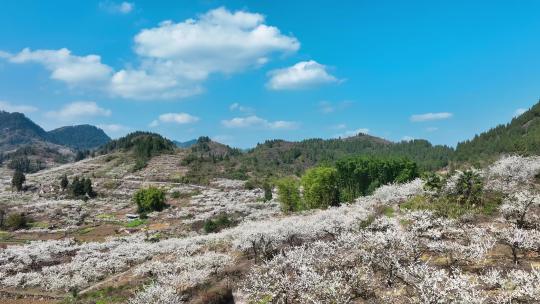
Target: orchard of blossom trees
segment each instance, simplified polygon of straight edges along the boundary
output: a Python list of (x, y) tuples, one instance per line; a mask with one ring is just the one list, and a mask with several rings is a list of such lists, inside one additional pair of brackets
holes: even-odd
[[(120, 238), (110, 238), (103, 242), (76, 242), (72, 240), (50, 240), (9, 247), (0, 251), (0, 285), (4, 288), (34, 288), (56, 292), (82, 291), (114, 275), (126, 274), (144, 283), (128, 301), (132, 304), (155, 303), (190, 303), (197, 292), (216, 282), (225, 280), (239, 303), (540, 303), (540, 200), (537, 177), (540, 172), (540, 158), (511, 156), (502, 159), (484, 170), (457, 172), (443, 178), (439, 190), (428, 189), (421, 178), (401, 184), (384, 185), (369, 196), (361, 197), (350, 204), (289, 214), (280, 214), (274, 201), (270, 212), (250, 218), (249, 213), (261, 213), (253, 205), (241, 202), (234, 208), (228, 205), (224, 207), (248, 214), (237, 226), (208, 234), (194, 232), (188, 235), (154, 240), (142, 233)], [(460, 213), (445, 212), (440, 206), (444, 203), (456, 205), (457, 196), (466, 210)], [(467, 191), (455, 189), (470, 179), (475, 181)], [(206, 191), (193, 198), (197, 201), (217, 191)], [(472, 189), (480, 195), (479, 199), (468, 199)]]

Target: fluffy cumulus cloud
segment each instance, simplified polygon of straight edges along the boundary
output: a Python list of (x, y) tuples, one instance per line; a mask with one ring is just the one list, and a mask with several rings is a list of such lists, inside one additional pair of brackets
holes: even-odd
[[(183, 98), (203, 92), (202, 83), (213, 73), (231, 74), (237, 73), (249, 68), (259, 67), (269, 61), (272, 55), (296, 52), (301, 44), (292, 36), (282, 34), (278, 28), (265, 24), (265, 16), (241, 10), (232, 12), (222, 7), (207, 12), (194, 19), (188, 19), (180, 22), (168, 21), (161, 22), (158, 26), (140, 31), (134, 38), (134, 48), (139, 64), (115, 70), (103, 63), (98, 55), (75, 56), (68, 49), (50, 50), (35, 50), (25, 49), (14, 55), (2, 52), (0, 56), (14, 63), (24, 63), (33, 62), (41, 64), (51, 72), (51, 78), (73, 85), (85, 86), (98, 83), (101, 90), (119, 98), (146, 100)], [(133, 9), (133, 4), (125, 2), (118, 6), (118, 10), (127, 12)]]
[(312, 60), (308, 61), (303, 61), (287, 68), (274, 70), (269, 73), (270, 78), (267, 84), (267, 87), (273, 90), (277, 90), (300, 89), (318, 86), (319, 85), (338, 82), (338, 79), (327, 71), (327, 67)]
[(200, 120), (199, 117), (194, 116), (187, 113), (166, 113), (161, 115), (160, 115), (158, 119), (151, 122), (150, 125), (151, 127), (155, 127), (159, 125), (161, 123), (166, 123), (185, 124), (189, 124), (194, 123)]
[(413, 122), (420, 122), (429, 121), (442, 120), (451, 118), (454, 114), (447, 112), (441, 112), (437, 113), (433, 113), (417, 114), (411, 116), (410, 119)]
[[(287, 35), (283, 35), (277, 27), (266, 25), (264, 15), (242, 11), (231, 12), (223, 7), (209, 11), (195, 19), (189, 19), (181, 22), (165, 21), (161, 23), (156, 27), (143, 30), (135, 36), (135, 51), (143, 61), (138, 70), (121, 70), (115, 75), (112, 90), (120, 96), (130, 98), (139, 95), (141, 99), (156, 98), (178, 98), (201, 93), (201, 82), (207, 79), (210, 74), (217, 73), (230, 74), (240, 72), (248, 68), (260, 66), (267, 62), (272, 54), (292, 52), (297, 51), (300, 45), (297, 39)], [(154, 85), (141, 88), (130, 84), (139, 82), (131, 79), (136, 77), (145, 79), (148, 83), (165, 84), (163, 88)]]
[(77, 101), (68, 104), (56, 111), (52, 111), (46, 112), (46, 116), (50, 118), (57, 119), (65, 121), (72, 121), (77, 120), (81, 118), (96, 117), (101, 116), (109, 116), (113, 113), (110, 110), (99, 107), (96, 102), (88, 101)]
[(32, 62), (41, 64), (51, 72), (51, 78), (57, 80), (63, 81), (72, 85), (85, 85), (105, 82), (109, 80), (112, 73), (112, 68), (102, 63), (100, 56), (96, 55), (78, 56), (71, 54), (70, 50), (64, 48), (57, 50), (33, 50), (26, 48), (20, 52), (7, 57), (10, 62), (15, 63), (27, 63)]
[(190, 19), (177, 23), (170, 21), (163, 22), (157, 27), (141, 31), (135, 38), (135, 49), (137, 54), (143, 57), (150, 58), (181, 67), (180, 72), (184, 77), (197, 79), (206, 78), (208, 74), (215, 72), (231, 73), (239, 71), (251, 66), (256, 66), (267, 62), (270, 55), (276, 52), (292, 52), (298, 50), (300, 45), (296, 38), (281, 34), (278, 28), (264, 24), (265, 19), (263, 15), (244, 11), (231, 12), (223, 7), (209, 11), (196, 19)]
[(135, 8), (135, 4), (131, 2), (123, 2), (119, 3), (107, 1), (104, 1), (99, 3), (99, 7), (103, 10), (110, 13), (121, 14), (127, 14), (131, 13), (134, 9)]
[(0, 101), (0, 110), (8, 112), (9, 112), (30, 113), (35, 112), (39, 109), (33, 106), (18, 104), (13, 104), (6, 101)]
[(367, 128), (360, 128), (358, 129), (352, 130), (348, 130), (342, 133), (335, 135), (335, 137), (342, 138), (352, 137), (357, 135), (360, 134), (369, 134), (370, 130)]
[(244, 117), (239, 117), (233, 118), (229, 120), (222, 120), (223, 125), (228, 128), (255, 128), (275, 130), (286, 130), (295, 129), (298, 127), (298, 123), (290, 121), (281, 121), (283, 120), (275, 121), (269, 121), (254, 115)]

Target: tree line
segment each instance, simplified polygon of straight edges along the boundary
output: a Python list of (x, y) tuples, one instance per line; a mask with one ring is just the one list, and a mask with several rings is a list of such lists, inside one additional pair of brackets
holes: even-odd
[(300, 179), (290, 176), (277, 180), (276, 184), (280, 203), (284, 212), (291, 212), (319, 208), (326, 208), (332, 206), (337, 206), (345, 202), (351, 202), (358, 197), (370, 194), (379, 186), (390, 183), (400, 183), (407, 182), (419, 176), (417, 164), (405, 158), (384, 158), (365, 156), (345, 158), (337, 161), (334, 166), (319, 166), (307, 170)]

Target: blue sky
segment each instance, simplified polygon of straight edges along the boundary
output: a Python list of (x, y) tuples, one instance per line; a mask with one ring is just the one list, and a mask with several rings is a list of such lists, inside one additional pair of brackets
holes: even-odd
[(293, 140), (315, 137), (349, 136), (359, 131), (397, 141), (410, 138), (425, 138), (434, 143), (453, 145), (497, 124), (507, 122), (520, 111), (534, 105), (540, 95), (540, 1), (212, 1), (64, 1), (35, 1), (17, 0), (0, 3), (0, 108), (10, 111), (22, 111), (46, 129), (86, 122), (100, 126), (113, 138), (137, 130), (150, 130), (177, 140), (188, 140), (204, 134), (230, 145), (246, 148), (268, 139), (278, 138)]

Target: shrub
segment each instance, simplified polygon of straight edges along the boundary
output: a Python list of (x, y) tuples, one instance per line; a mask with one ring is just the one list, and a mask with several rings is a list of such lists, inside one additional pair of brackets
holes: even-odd
[(278, 198), (280, 202), (282, 211), (287, 212), (291, 212), (298, 211), (303, 209), (301, 199), (299, 188), (299, 182), (294, 178), (290, 177), (286, 177), (281, 179), (277, 181), (278, 194)]
[(71, 196), (75, 198), (93, 198), (97, 195), (92, 186), (92, 182), (90, 178), (85, 178), (79, 179), (79, 177), (75, 177), (72, 182), (69, 188)]
[(14, 187), (17, 191), (21, 191), (23, 187), (24, 181), (25, 183), (26, 178), (23, 172), (19, 170), (16, 170), (12, 178), (12, 187)]
[(137, 159), (131, 170), (132, 172), (136, 172), (143, 169), (147, 166), (147, 159), (143, 158), (138, 158), (140, 159)]
[(28, 223), (27, 219), (25, 215), (21, 213), (12, 213), (7, 217), (6, 222), (5, 224), (7, 228), (15, 230), (20, 229), (26, 228)]
[(65, 174), (61, 177), (60, 182), (60, 186), (63, 192), (64, 191), (65, 191), (69, 185), (69, 181), (66, 174)]
[(424, 182), (424, 190), (437, 193), (441, 190), (444, 184), (444, 182), (441, 176), (435, 173), (431, 172), (427, 172), (423, 174), (422, 179)]
[(219, 232), (221, 230), (225, 228), (232, 227), (233, 223), (229, 218), (227, 215), (223, 214), (214, 219), (208, 219), (204, 224), (204, 231), (207, 233)]
[(160, 211), (164, 209), (166, 205), (165, 202), (165, 192), (162, 190), (155, 187), (150, 187), (145, 189), (141, 189), (136, 192), (133, 199), (137, 205), (139, 213), (145, 213), (155, 211)]
[(483, 192), (483, 180), (479, 173), (473, 170), (466, 170), (460, 174), (456, 182), (455, 189), (455, 193), (457, 197), (458, 202), (462, 204), (476, 204), (481, 203), (482, 196)]
[(252, 190), (256, 188), (256, 186), (257, 182), (255, 180), (251, 179), (250, 179), (245, 182), (244, 187), (247, 190)]
[(303, 192), (306, 209), (321, 208), (326, 208), (330, 206), (335, 206), (339, 205), (338, 175), (336, 169), (331, 167), (316, 167), (306, 171), (301, 180), (301, 182), (304, 192)]
[(265, 182), (263, 185), (264, 195), (264, 201), (268, 201), (272, 200), (273, 196), (272, 191), (272, 187), (269, 182)]

